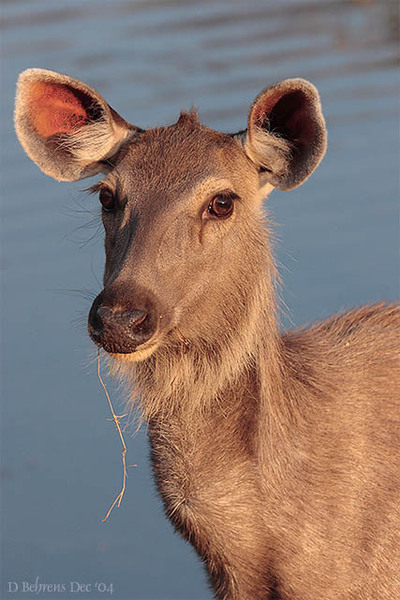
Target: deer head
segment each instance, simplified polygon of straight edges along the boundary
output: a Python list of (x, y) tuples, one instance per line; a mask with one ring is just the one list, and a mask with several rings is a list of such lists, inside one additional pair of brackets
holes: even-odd
[(200, 339), (212, 344), (239, 325), (252, 297), (255, 274), (266, 266), (266, 239), (261, 210), (262, 199), (274, 188), (288, 190), (301, 185), (319, 164), (326, 150), (326, 131), (316, 87), (303, 79), (288, 79), (262, 91), (251, 106), (246, 130), (235, 134), (219, 133), (201, 124), (195, 112), (183, 113), (174, 125), (145, 131), (130, 124), (117, 114), (94, 89), (71, 77), (40, 69), (29, 69), (20, 75), (16, 99), (15, 122), (18, 138), (29, 157), (47, 174), (58, 180), (71, 181), (102, 173), (104, 178), (93, 187), (99, 192), (105, 235), (106, 261), (103, 290), (94, 301), (89, 317), (89, 332), (93, 340), (112, 355), (142, 361), (178, 333), (189, 340)]

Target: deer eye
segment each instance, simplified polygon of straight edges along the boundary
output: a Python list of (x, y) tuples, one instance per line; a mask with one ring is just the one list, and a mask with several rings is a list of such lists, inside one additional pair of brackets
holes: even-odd
[(99, 196), (99, 200), (102, 206), (102, 209), (107, 212), (112, 212), (116, 207), (116, 202), (115, 197), (113, 193), (110, 189), (106, 188), (102, 188), (100, 191)]
[(226, 192), (222, 192), (213, 197), (213, 198), (208, 206), (208, 213), (213, 217), (217, 218), (222, 219), (230, 217), (233, 211), (235, 195), (231, 193)]

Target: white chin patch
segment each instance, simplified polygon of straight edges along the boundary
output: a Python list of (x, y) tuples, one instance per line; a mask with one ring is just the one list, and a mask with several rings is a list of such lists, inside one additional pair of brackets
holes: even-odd
[(113, 359), (124, 362), (140, 362), (148, 358), (156, 349), (157, 345), (152, 346), (147, 348), (139, 349), (131, 353), (110, 353)]

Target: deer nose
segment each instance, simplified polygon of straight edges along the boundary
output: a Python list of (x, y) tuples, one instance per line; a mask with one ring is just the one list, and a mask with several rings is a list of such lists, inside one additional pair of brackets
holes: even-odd
[(147, 316), (147, 313), (143, 310), (137, 309), (130, 311), (114, 311), (111, 309), (100, 305), (94, 313), (92, 327), (92, 332), (96, 335), (100, 336), (105, 328), (103, 327), (116, 326), (124, 328), (128, 327), (133, 330), (143, 323)]
[(93, 341), (104, 348), (107, 352), (114, 353), (131, 353), (135, 351), (136, 347), (142, 344), (153, 336), (154, 331), (148, 311), (143, 309), (121, 310), (116, 310), (112, 307), (101, 305), (96, 305), (96, 301), (90, 310), (88, 326), (89, 333)]

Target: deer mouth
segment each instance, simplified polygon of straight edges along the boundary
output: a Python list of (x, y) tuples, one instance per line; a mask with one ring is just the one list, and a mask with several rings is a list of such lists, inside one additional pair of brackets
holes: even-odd
[(109, 352), (107, 351), (111, 356), (114, 359), (121, 362), (141, 362), (147, 359), (156, 351), (160, 344), (156, 342), (150, 345), (149, 344), (145, 344), (134, 351), (129, 353)]
[(158, 336), (152, 336), (151, 340), (142, 344), (137, 345), (127, 342), (126, 338), (124, 338), (123, 342), (119, 341), (104, 340), (100, 342), (89, 330), (89, 334), (92, 340), (98, 347), (102, 349), (115, 359), (127, 362), (140, 362), (151, 356), (159, 346)]

